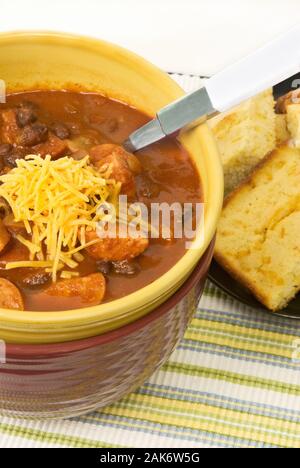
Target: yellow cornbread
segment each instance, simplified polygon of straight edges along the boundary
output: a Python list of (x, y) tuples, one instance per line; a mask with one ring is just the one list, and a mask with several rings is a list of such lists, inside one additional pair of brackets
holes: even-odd
[(218, 116), (208, 121), (216, 139), (219, 149), (223, 165), (225, 181), (225, 192), (228, 193), (247, 177), (254, 167), (269, 153), (275, 148), (276, 144), (275, 114), (274, 109), (274, 102), (272, 90), (268, 90), (255, 97), (246, 101), (229, 112)]
[(215, 256), (216, 260), (236, 279), (250, 289), (255, 296), (268, 308), (274, 311), (282, 309), (297, 293), (300, 289), (300, 244), (299, 240), (300, 228), (300, 150), (283, 145), (262, 162), (247, 181), (226, 198), (218, 229)]

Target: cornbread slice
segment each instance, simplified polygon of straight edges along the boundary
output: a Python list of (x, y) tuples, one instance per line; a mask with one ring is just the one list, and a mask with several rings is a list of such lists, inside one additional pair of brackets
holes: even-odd
[(268, 308), (274, 311), (282, 309), (297, 293), (300, 289), (300, 243), (299, 239), (300, 229), (300, 150), (286, 146), (282, 146), (271, 154), (265, 161), (261, 163), (248, 180), (244, 183), (226, 199), (218, 228), (215, 256), (217, 261), (235, 278), (244, 285)]
[(270, 89), (243, 103), (229, 112), (218, 116), (208, 121), (216, 139), (220, 152), (224, 170), (225, 184), (225, 192), (228, 193), (247, 177), (253, 168), (269, 153), (275, 148), (276, 141), (274, 102), (271, 88)]
[(286, 110), (287, 126), (292, 138), (293, 143), (298, 149), (300, 146), (300, 104), (291, 104), (287, 105)]
[(276, 114), (275, 116), (275, 120), (276, 140), (276, 145), (278, 146), (288, 141), (291, 137), (287, 125), (287, 118), (286, 114)]

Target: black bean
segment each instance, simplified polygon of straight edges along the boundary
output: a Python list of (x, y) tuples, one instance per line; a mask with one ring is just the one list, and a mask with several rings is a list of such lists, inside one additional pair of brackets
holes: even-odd
[(63, 140), (66, 139), (70, 138), (70, 132), (66, 125), (65, 125), (61, 123), (57, 122), (58, 123), (54, 123), (51, 127), (52, 130), (57, 137)]
[(13, 168), (17, 167), (16, 160), (21, 158), (19, 158), (14, 155), (9, 155), (9, 156), (5, 158), (5, 165), (11, 168)]
[(103, 273), (101, 274), (108, 275), (110, 273), (111, 269), (111, 264), (110, 262), (102, 261), (97, 261), (96, 264), (97, 271)]
[(48, 137), (48, 129), (46, 125), (40, 123), (36, 123), (34, 124), (25, 126), (21, 135), (19, 141), (20, 146), (34, 146), (38, 144), (46, 141)]
[(140, 268), (137, 262), (133, 261), (123, 260), (125, 261), (116, 261), (112, 262), (114, 272), (117, 274), (126, 275), (130, 276), (133, 275), (137, 274), (140, 270)]
[(21, 159), (16, 156), (17, 155), (7, 155), (9, 156), (5, 157), (5, 159), (4, 161), (5, 165), (11, 168), (17, 167), (16, 160), (19, 159)]
[(5, 156), (7, 155), (12, 151), (13, 147), (11, 144), (0, 144), (0, 156)]
[(34, 110), (31, 106), (26, 106), (24, 105), (16, 110), (16, 120), (19, 127), (22, 128), (36, 121), (37, 120), (37, 116)]
[(17, 167), (16, 160), (20, 159), (24, 159), (24, 158), (29, 152), (25, 148), (19, 147), (13, 147), (10, 153), (9, 153), (3, 157), (4, 162), (5, 166), (7, 166), (11, 168)]
[(51, 277), (51, 275), (42, 270), (37, 270), (39, 271), (29, 272), (22, 280), (22, 282), (23, 286), (32, 289), (38, 288), (46, 284), (50, 281)]

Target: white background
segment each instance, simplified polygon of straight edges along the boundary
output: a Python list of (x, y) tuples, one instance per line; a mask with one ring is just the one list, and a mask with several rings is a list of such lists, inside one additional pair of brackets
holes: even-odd
[(0, 0), (0, 30), (5, 31), (20, 29), (48, 29), (80, 33), (102, 38), (117, 43), (137, 52), (168, 71), (209, 75), (265, 42), (290, 26), (300, 22), (300, 0)]

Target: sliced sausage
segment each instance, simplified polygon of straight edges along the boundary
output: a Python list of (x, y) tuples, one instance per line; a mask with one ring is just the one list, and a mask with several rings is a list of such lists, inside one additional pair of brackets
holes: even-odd
[(141, 167), (140, 163), (136, 157), (119, 146), (112, 144), (104, 144), (93, 147), (90, 151), (91, 160), (101, 175), (102, 173), (104, 178), (107, 171), (109, 178), (114, 179), (122, 184), (121, 191), (122, 194), (126, 194), (130, 198), (134, 198), (136, 193), (135, 180), (134, 176), (141, 172)]
[(48, 140), (46, 142), (39, 144), (34, 147), (34, 152), (41, 155), (41, 157), (45, 157), (48, 154), (52, 156), (52, 159), (56, 159), (65, 154), (67, 153), (68, 147), (67, 143), (63, 140), (62, 140), (52, 133), (50, 131)]
[(102, 177), (116, 180), (116, 181), (121, 183), (121, 193), (128, 196), (130, 199), (135, 197), (136, 192), (134, 175), (129, 168), (128, 163), (114, 154), (110, 154), (112, 155), (106, 157), (105, 160), (94, 163), (99, 172)]
[(106, 289), (106, 285), (104, 276), (100, 273), (95, 273), (84, 277), (74, 278), (61, 280), (56, 283), (52, 283), (46, 291), (47, 294), (51, 296), (70, 297), (80, 297), (82, 300), (82, 302), (99, 304), (103, 300), (105, 293)]
[(93, 163), (96, 163), (102, 161), (109, 156), (113, 154), (126, 161), (130, 169), (135, 175), (139, 174), (142, 170), (142, 166), (140, 162), (136, 156), (131, 153), (127, 152), (122, 146), (114, 144), (106, 143), (108, 144), (103, 144), (95, 146), (96, 147), (91, 148), (90, 153), (91, 158)]
[(16, 115), (15, 111), (12, 109), (7, 109), (9, 110), (4, 110), (1, 112), (2, 122), (1, 135), (1, 139), (4, 143), (9, 144), (15, 144), (21, 134), (21, 131), (17, 124)]
[(0, 278), (0, 307), (2, 308), (20, 310), (24, 311), (24, 302), (21, 294), (18, 288), (12, 283), (4, 278)]
[(149, 247), (149, 240), (146, 238), (130, 238), (132, 237), (122, 238), (98, 238), (96, 231), (86, 231), (86, 243), (96, 239), (99, 239), (99, 242), (86, 248), (91, 257), (97, 260), (112, 261), (120, 261), (129, 260), (140, 255), (142, 253)]

